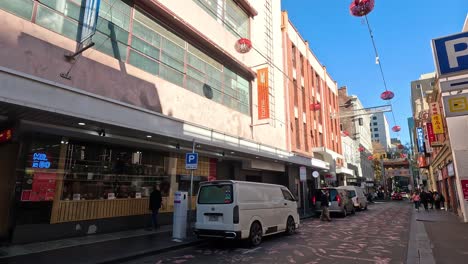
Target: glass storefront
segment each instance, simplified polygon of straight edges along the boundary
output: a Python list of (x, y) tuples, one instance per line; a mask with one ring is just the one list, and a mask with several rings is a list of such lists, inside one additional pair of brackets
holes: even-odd
[[(58, 223), (147, 214), (148, 210), (148, 198), (154, 187), (158, 185), (162, 193), (163, 201), (161, 212), (173, 212), (172, 194), (177, 190), (188, 191), (190, 187), (190, 171), (185, 170), (185, 156), (181, 154), (162, 151), (84, 141), (37, 133), (24, 136), (23, 153), (23, 162), (18, 169), (17, 181), (21, 186), (17, 191), (18, 215), (17, 224), (52, 223)], [(195, 196), (200, 182), (216, 178), (216, 160), (205, 157), (200, 157), (198, 167), (194, 175), (194, 194)]]

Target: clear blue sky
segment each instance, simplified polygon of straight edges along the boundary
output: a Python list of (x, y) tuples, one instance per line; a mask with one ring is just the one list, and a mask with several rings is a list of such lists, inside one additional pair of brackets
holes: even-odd
[[(431, 39), (461, 32), (468, 10), (468, 0), (402, 0), (398, 1), (384, 0), (376, 0), (374, 9), (368, 16), (382, 64), (388, 88), (395, 93), (395, 98), (392, 100), (396, 123), (403, 128), (399, 134), (403, 143), (409, 142), (407, 118), (411, 116), (410, 93), (410, 82), (419, 78), (421, 74), (435, 71), (431, 45)], [(304, 39), (309, 41), (309, 45), (322, 64), (326, 66), (329, 73), (339, 86), (347, 86), (349, 94), (357, 95), (365, 107), (378, 106), (388, 103), (380, 99), (380, 95), (384, 88), (379, 68), (375, 63), (375, 56), (367, 27), (363, 18), (351, 16), (349, 12), (349, 6), (352, 0), (282, 0), (282, 9), (288, 11), (289, 17)], [(387, 117), (390, 127), (395, 125), (391, 114), (387, 113)], [(397, 137), (396, 133), (391, 132), (391, 137)]]

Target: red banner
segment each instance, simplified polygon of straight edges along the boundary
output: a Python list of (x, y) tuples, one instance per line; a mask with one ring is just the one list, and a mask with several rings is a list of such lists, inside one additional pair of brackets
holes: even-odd
[(270, 117), (269, 112), (269, 89), (268, 72), (268, 68), (262, 68), (264, 69), (259, 69), (257, 72), (257, 78), (258, 100), (258, 118), (259, 120), (263, 119), (267, 119)]
[(431, 144), (436, 141), (436, 137), (434, 132), (432, 123), (428, 122), (430, 123), (426, 123), (427, 136), (428, 136), (429, 145), (433, 145)]
[(468, 180), (461, 180), (462, 190), (464, 196), (464, 200), (467, 201), (468, 201)]
[(52, 173), (36, 173), (33, 180), (32, 189), (29, 198), (30, 201), (51, 201), (55, 198), (56, 179), (56, 174)]

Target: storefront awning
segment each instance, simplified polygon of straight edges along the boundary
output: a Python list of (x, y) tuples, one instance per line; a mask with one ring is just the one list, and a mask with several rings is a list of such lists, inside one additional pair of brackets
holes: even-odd
[(337, 167), (336, 169), (336, 173), (338, 174), (342, 173), (340, 174), (344, 174), (349, 175), (354, 177), (354, 171), (350, 169), (342, 167)]
[(328, 156), (335, 160), (339, 158), (342, 159), (343, 159), (343, 156), (340, 154), (329, 149), (325, 147), (317, 147), (312, 149), (313, 152), (319, 153), (323, 155)]

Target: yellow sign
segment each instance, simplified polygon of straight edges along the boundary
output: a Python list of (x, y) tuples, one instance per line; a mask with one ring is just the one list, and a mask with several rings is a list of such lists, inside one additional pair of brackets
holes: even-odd
[(468, 111), (468, 104), (467, 97), (455, 97), (448, 99), (448, 100), (450, 112), (463, 112)]
[(433, 126), (434, 134), (442, 134), (444, 133), (444, 129), (441, 117), (441, 115), (439, 114), (435, 115), (432, 115), (432, 122)]

